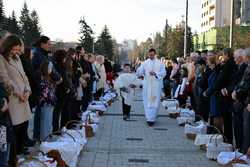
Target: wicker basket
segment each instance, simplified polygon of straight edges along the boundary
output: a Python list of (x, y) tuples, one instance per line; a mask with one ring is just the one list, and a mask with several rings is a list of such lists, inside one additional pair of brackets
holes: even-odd
[(195, 134), (188, 133), (187, 132), (186, 137), (191, 140), (195, 140), (195, 139), (197, 135)]
[(86, 137), (89, 138), (90, 138), (94, 136), (93, 128), (89, 125), (86, 124), (84, 125), (85, 129)]
[(177, 119), (175, 118), (180, 117), (180, 113), (169, 113), (169, 117), (173, 119)]
[(207, 147), (206, 144), (202, 144), (204, 145), (200, 145), (200, 150), (207, 152), (205, 151), (207, 151)]
[(104, 114), (104, 112), (102, 111), (96, 111), (98, 112), (98, 116), (103, 116)]
[(86, 137), (89, 138), (93, 137), (94, 136), (94, 132), (93, 128), (88, 124), (92, 124), (91, 123), (90, 115), (88, 115), (87, 122), (86, 120), (85, 125), (83, 125), (85, 128)]

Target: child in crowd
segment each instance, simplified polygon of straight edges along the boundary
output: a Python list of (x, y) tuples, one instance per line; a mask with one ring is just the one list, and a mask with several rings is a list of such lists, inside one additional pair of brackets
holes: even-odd
[(120, 92), (122, 99), (123, 118), (125, 121), (130, 118), (130, 113), (131, 107), (133, 100), (134, 92), (134, 88), (141, 85), (141, 81), (138, 79), (137, 78), (135, 74), (131, 73), (131, 65), (129, 64), (125, 64), (124, 67), (124, 73), (121, 74), (115, 81), (114, 87), (119, 91), (116, 92)]
[(180, 71), (181, 78), (181, 82), (178, 86), (175, 92), (175, 96), (174, 96), (178, 101), (180, 106), (183, 107), (186, 105), (187, 96), (186, 93), (186, 89), (188, 82), (188, 71), (186, 67), (182, 67)]
[(3, 167), (7, 167), (8, 165), (9, 154), (10, 144), (9, 138), (11, 134), (9, 133), (8, 132), (11, 125), (10, 119), (8, 111), (7, 93), (6, 91), (3, 84), (0, 84), (0, 166)]
[(41, 113), (40, 128), (40, 140), (43, 141), (52, 131), (52, 127), (53, 113), (54, 107), (56, 103), (55, 88), (55, 84), (52, 82), (51, 75), (53, 67), (53, 64), (50, 62), (45, 62), (45, 63), (41, 65), (41, 76), (42, 76), (40, 84), (41, 91), (40, 98)]

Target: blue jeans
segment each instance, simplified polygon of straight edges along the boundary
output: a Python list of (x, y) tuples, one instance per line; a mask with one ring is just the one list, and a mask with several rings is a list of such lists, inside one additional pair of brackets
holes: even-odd
[(52, 129), (53, 113), (54, 107), (51, 105), (45, 105), (41, 107), (40, 120), (40, 140), (43, 141), (47, 138), (46, 137), (52, 133)]

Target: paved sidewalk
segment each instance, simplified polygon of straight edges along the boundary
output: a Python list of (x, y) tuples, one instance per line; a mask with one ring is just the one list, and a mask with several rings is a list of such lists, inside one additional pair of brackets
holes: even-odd
[(138, 116), (132, 116), (132, 121), (126, 122), (122, 120), (121, 111), (121, 104), (117, 100), (110, 108), (110, 110), (101, 120), (98, 131), (95, 137), (89, 140), (87, 145), (81, 155), (79, 162), (79, 167), (217, 167), (216, 163), (207, 159), (204, 152), (200, 151), (197, 147), (193, 145), (192, 141), (186, 139), (183, 128), (177, 126), (176, 121), (168, 118), (164, 112), (163, 107), (160, 112), (160, 116), (155, 127), (150, 128), (146, 125), (144, 116), (143, 116), (143, 106), (139, 96), (132, 107), (133, 113)]

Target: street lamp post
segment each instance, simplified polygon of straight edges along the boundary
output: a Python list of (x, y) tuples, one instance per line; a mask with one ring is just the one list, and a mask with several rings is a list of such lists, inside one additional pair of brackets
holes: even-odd
[(185, 21), (186, 19), (185, 24), (185, 28), (184, 43), (184, 57), (188, 56), (187, 55), (187, 47), (188, 39), (187, 41), (188, 29), (188, 11), (189, 5), (188, 7), (189, 3), (188, 5), (188, 0), (186, 0), (186, 17)]
[(231, 16), (230, 31), (230, 40), (229, 47), (232, 48), (233, 46), (233, 37), (234, 31), (233, 33), (234, 29), (234, 0), (231, 0)]

